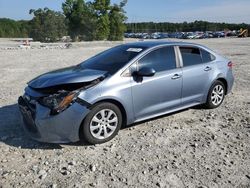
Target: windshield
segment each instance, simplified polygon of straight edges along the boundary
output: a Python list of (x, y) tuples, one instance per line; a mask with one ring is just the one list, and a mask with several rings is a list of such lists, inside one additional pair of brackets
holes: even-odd
[(143, 51), (145, 50), (145, 47), (141, 47), (128, 45), (121, 45), (116, 47), (115, 47), (105, 51), (87, 60), (80, 64), (81, 67), (85, 69), (92, 69), (106, 71), (110, 74), (114, 74), (131, 60)]

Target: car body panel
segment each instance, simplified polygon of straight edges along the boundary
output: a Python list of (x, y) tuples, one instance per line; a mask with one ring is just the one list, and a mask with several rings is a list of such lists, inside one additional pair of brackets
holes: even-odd
[(63, 143), (74, 142), (79, 141), (79, 132), (80, 126), (84, 118), (89, 111), (87, 108), (77, 103), (75, 103), (69, 108), (63, 112), (57, 115), (53, 116), (50, 115), (50, 110), (36, 102), (36, 113), (33, 118), (27, 105), (22, 104), (19, 100), (19, 105), (22, 116), (24, 122), (23, 126), (25, 131), (29, 134), (30, 137), (36, 140), (41, 142), (58, 143)]
[(176, 74), (182, 75), (182, 71), (179, 69), (173, 69), (175, 70), (166, 71), (159, 73), (152, 77), (146, 77), (140, 82), (133, 79), (131, 84), (132, 88), (132, 94), (135, 117), (135, 119), (145, 119), (145, 117), (150, 116), (156, 113), (160, 113), (173, 108), (181, 105), (181, 100), (182, 78), (178, 79), (171, 79)]
[[(204, 94), (208, 87), (209, 89), (211, 85), (210, 85), (214, 77), (214, 71), (215, 71), (214, 67), (214, 63), (205, 63), (207, 64), (193, 65), (195, 66), (183, 67), (182, 70), (183, 77), (182, 96), (182, 104), (187, 104), (191, 102), (203, 102)], [(208, 67), (212, 68), (211, 69), (210, 71), (206, 71), (204, 70)]]
[(46, 94), (39, 92), (35, 90), (28, 86), (24, 89), (24, 90), (26, 94), (29, 94), (27, 95), (35, 98), (43, 97), (47, 95)]
[[(122, 105), (126, 112), (127, 121), (129, 124), (133, 123), (134, 119), (133, 114), (134, 114), (133, 109), (133, 105), (131, 97), (131, 77), (123, 77), (121, 80), (119, 75), (111, 77), (110, 77), (104, 80), (99, 84), (93, 88), (91, 88), (81, 93), (78, 97), (84, 100), (93, 105), (99, 102), (107, 100), (111, 100), (116, 101)], [(92, 94), (95, 93), (95, 95)]]
[(47, 73), (44, 74), (32, 80), (28, 83), (29, 86), (36, 89), (49, 87), (63, 84), (82, 83), (90, 82), (100, 77), (105, 75), (105, 71), (94, 70), (88, 69), (80, 69), (79, 66), (72, 66), (74, 67), (70, 67), (57, 70)]

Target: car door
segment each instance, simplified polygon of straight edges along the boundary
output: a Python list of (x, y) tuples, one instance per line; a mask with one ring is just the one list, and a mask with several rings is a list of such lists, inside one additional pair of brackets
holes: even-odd
[(176, 66), (176, 59), (175, 50), (173, 46), (161, 47), (150, 52), (139, 60), (136, 65), (138, 71), (139, 70), (144, 67), (149, 67), (153, 68), (156, 72), (154, 76), (150, 77), (143, 77), (138, 79), (138, 76), (133, 76), (132, 85), (132, 93), (134, 112), (136, 121), (146, 119), (154, 116), (164, 112), (173, 108), (180, 105), (181, 101), (182, 75), (182, 70)]
[[(211, 83), (211, 78), (210, 80), (213, 70), (214, 72), (213, 63), (209, 62), (205, 62), (202, 57), (202, 52), (200, 48), (191, 46), (181, 46), (179, 47), (182, 65), (183, 82), (182, 95), (182, 105), (186, 105), (194, 103), (201, 103), (204, 98), (204, 94), (205, 96), (206, 89)], [(211, 57), (211, 62), (212, 60), (212, 55)], [(203, 54), (204, 56), (207, 54)]]

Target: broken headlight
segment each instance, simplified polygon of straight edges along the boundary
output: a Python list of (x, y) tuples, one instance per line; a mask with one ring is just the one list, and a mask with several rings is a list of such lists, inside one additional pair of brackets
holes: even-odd
[(53, 114), (57, 114), (63, 111), (69, 107), (76, 99), (79, 93), (79, 91), (67, 92), (69, 91), (59, 91), (58, 93), (51, 95), (47, 97), (42, 98), (40, 101), (41, 104), (51, 109), (51, 113)]

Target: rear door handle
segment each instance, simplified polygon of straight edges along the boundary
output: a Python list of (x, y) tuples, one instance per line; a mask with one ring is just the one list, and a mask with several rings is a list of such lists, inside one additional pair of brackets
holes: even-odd
[(175, 80), (181, 78), (182, 76), (178, 74), (176, 74), (170, 79)]
[(208, 66), (204, 69), (204, 71), (208, 71), (212, 70), (212, 68)]

